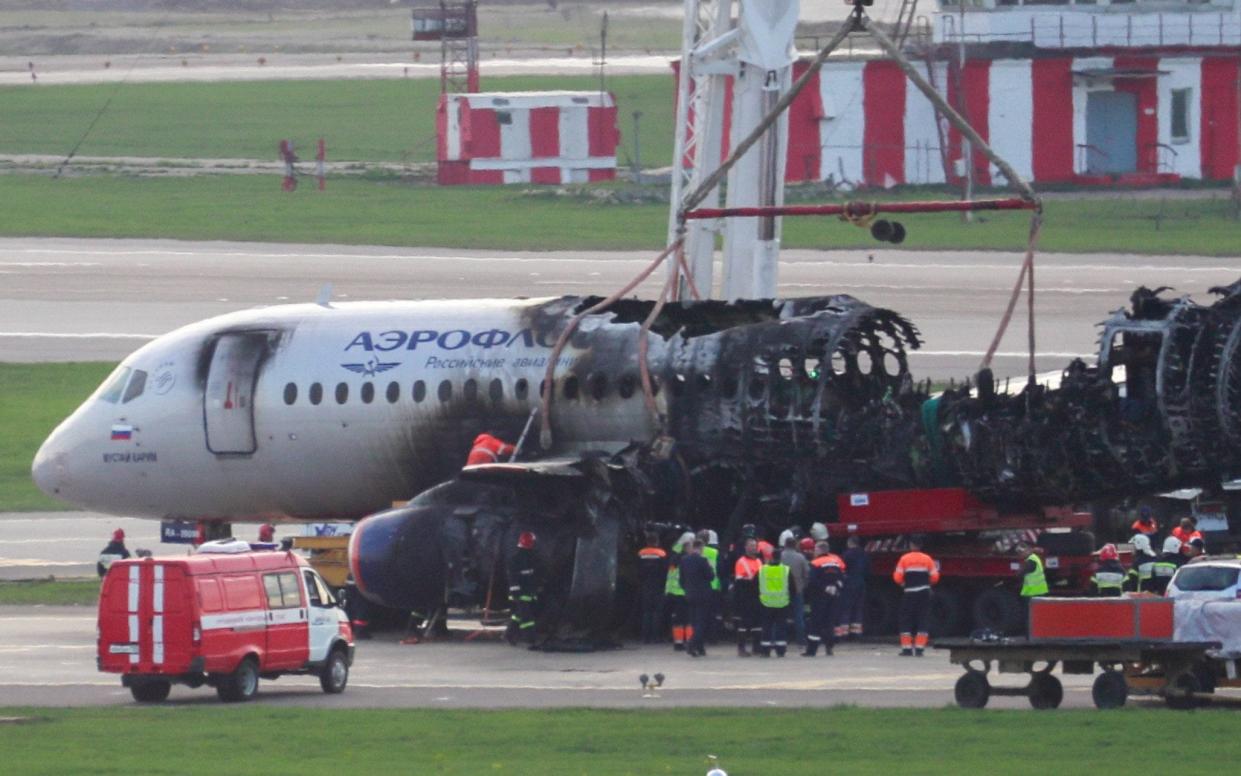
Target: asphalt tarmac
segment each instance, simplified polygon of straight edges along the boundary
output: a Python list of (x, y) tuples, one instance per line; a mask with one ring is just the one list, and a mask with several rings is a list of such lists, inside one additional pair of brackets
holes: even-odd
[[(314, 300), (322, 285), (332, 283), (336, 300), (498, 297), (609, 293), (625, 283), (654, 257), (654, 252), (524, 252), (259, 243), (41, 238), (0, 239), (0, 361), (118, 360), (152, 338), (193, 321), (243, 308)], [(779, 292), (787, 296), (846, 293), (905, 314), (922, 330), (926, 345), (910, 359), (916, 377), (963, 378), (977, 368), (1016, 280), (1021, 256), (1002, 252), (834, 251), (785, 250), (782, 254)], [(1239, 270), (1232, 260), (1206, 257), (1040, 254), (1038, 269), (1038, 370), (1060, 369), (1074, 357), (1095, 353), (1098, 322), (1124, 304), (1135, 287), (1167, 285), (1205, 300), (1207, 287), (1236, 280)], [(1020, 308), (994, 362), (998, 375), (1019, 375), (1025, 372), (1025, 320)], [(661, 281), (654, 276), (638, 293), (654, 297)]]

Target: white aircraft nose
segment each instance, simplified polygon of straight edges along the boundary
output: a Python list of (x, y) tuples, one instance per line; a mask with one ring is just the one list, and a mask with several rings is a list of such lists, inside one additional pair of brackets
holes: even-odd
[(41, 446), (32, 462), (32, 478), (39, 489), (48, 496), (55, 498), (63, 498), (61, 490), (65, 482), (67, 470), (67, 454), (57, 437), (64, 436), (58, 432), (54, 432)]

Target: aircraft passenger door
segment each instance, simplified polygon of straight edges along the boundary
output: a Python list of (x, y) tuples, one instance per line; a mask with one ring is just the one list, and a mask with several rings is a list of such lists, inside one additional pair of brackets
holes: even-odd
[(204, 394), (204, 419), (207, 449), (216, 454), (250, 454), (256, 450), (255, 423), (253, 401), (259, 366), (268, 349), (268, 332), (239, 332), (224, 334), (217, 340), (210, 364)]

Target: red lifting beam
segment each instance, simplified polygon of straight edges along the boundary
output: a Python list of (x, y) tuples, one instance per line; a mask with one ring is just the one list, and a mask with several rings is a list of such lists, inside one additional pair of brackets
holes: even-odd
[(850, 202), (842, 204), (769, 206), (730, 208), (700, 208), (684, 213), (685, 219), (707, 219), (727, 217), (838, 215), (854, 218), (866, 217), (880, 213), (928, 213), (993, 210), (1036, 210), (1039, 203), (1021, 198), (962, 201), (921, 201), (882, 203), (874, 202)]

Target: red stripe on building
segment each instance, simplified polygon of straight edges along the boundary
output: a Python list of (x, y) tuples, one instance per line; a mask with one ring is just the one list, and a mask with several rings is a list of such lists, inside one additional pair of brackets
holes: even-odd
[(613, 107), (588, 108), (588, 127), (589, 145), (588, 152), (591, 157), (610, 156), (614, 155), (620, 140), (620, 134), (617, 124), (617, 109)]
[[(823, 117), (823, 107), (819, 76), (817, 72), (788, 110), (788, 145), (785, 177), (787, 181), (814, 181), (820, 178), (821, 147), (820, 142), (820, 123)], [(793, 65), (792, 77), (795, 82), (809, 67), (809, 62), (799, 61)]]
[(905, 76), (897, 64), (885, 61), (868, 62), (863, 71), (864, 146), (863, 151), (863, 178), (869, 185), (883, 186), (888, 179), (899, 183), (904, 183), (904, 146)]
[(531, 183), (538, 184), (558, 184), (562, 182), (559, 167), (535, 167), (531, 169)]
[(1231, 179), (1236, 165), (1241, 161), (1241, 153), (1239, 149), (1238, 124), (1241, 120), (1238, 111), (1238, 82), (1241, 77), (1241, 60), (1234, 58), (1218, 58), (1204, 57), (1201, 67), (1201, 96), (1200, 147), (1202, 176), (1207, 179)]
[(502, 170), (470, 170), (469, 183), (477, 185), (499, 185), (504, 183), (504, 174)]
[(1114, 67), (1118, 70), (1138, 70), (1153, 73), (1148, 77), (1115, 79), (1114, 87), (1117, 92), (1127, 92), (1135, 95), (1137, 108), (1136, 131), (1137, 172), (1158, 173), (1158, 104), (1157, 77), (1153, 74), (1158, 70), (1158, 57), (1118, 56), (1114, 60)]
[(616, 171), (614, 167), (607, 169), (588, 169), (588, 180), (591, 182), (596, 182), (614, 180), (616, 176)]
[[(532, 158), (550, 157), (554, 158), (560, 156), (559, 121), (560, 109), (556, 107), (531, 108), (529, 123)], [(535, 181), (560, 183), (558, 171), (555, 181)]]
[(1031, 72), (1033, 100), (1032, 155), (1033, 178), (1038, 181), (1067, 180), (1072, 179), (1074, 146), (1073, 132), (1072, 59), (1068, 58), (1033, 59)]
[[(949, 102), (960, 111), (982, 139), (989, 140), (989, 90), (990, 60), (968, 60), (960, 76), (960, 87), (964, 94), (963, 104), (958, 94), (958, 79), (951, 69), (948, 78)], [(990, 184), (990, 167), (985, 155), (975, 147), (972, 151), (972, 164), (975, 182), (985, 185)], [(956, 129), (950, 127), (949, 134), (950, 155), (952, 159), (962, 158), (962, 136)]]
[(468, 114), (468, 123), (463, 128), (463, 151), (468, 150), (467, 158), (499, 158), (501, 154), (500, 126), (498, 120), (498, 112), (492, 109), (469, 109)]

